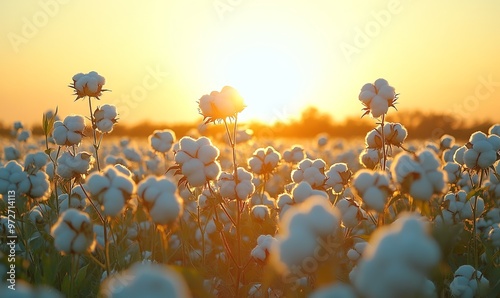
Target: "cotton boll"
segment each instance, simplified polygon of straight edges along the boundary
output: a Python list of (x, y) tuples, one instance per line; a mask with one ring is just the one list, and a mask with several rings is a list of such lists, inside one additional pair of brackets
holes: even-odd
[(82, 151), (73, 156), (69, 152), (65, 152), (57, 159), (58, 165), (56, 172), (61, 178), (68, 180), (88, 174), (93, 165), (95, 161), (94, 157), (90, 153)]
[(456, 184), (459, 180), (461, 176), (461, 167), (458, 163), (452, 162), (448, 162), (443, 166), (443, 170), (446, 172), (447, 182), (451, 184)]
[(136, 263), (126, 270), (107, 278), (101, 285), (100, 294), (103, 296), (116, 298), (135, 297), (188, 297), (192, 297), (186, 282), (178, 272), (170, 267), (164, 265), (148, 263)]
[(337, 201), (336, 206), (339, 210), (341, 214), (342, 222), (345, 226), (349, 228), (353, 228), (357, 226), (361, 221), (366, 219), (366, 214), (363, 209), (361, 209), (358, 203), (354, 199), (348, 198), (343, 198)]
[(260, 222), (264, 221), (270, 217), (270, 211), (268, 206), (264, 205), (256, 205), (251, 208), (251, 214), (253, 219)]
[(171, 130), (167, 129), (163, 130), (155, 130), (152, 135), (150, 135), (148, 139), (150, 144), (153, 149), (154, 150), (158, 152), (165, 153), (169, 151), (172, 147), (174, 142), (175, 142), (176, 138), (175, 132)]
[(274, 245), (276, 241), (276, 239), (270, 235), (260, 235), (257, 239), (257, 246), (252, 250), (250, 254), (256, 261), (265, 262), (270, 252), (272, 245)]
[(280, 222), (280, 233), (276, 237), (277, 242), (272, 248), (273, 263), (277, 269), (285, 272), (290, 270), (294, 267), (300, 265), (306, 257), (311, 256), (318, 245), (317, 239), (323, 237), (332, 236), (338, 230), (340, 216), (339, 212), (336, 208), (332, 208), (329, 202), (322, 197), (313, 196), (303, 203), (289, 209)]
[(304, 181), (301, 182), (297, 184), (296, 184), (292, 191), (292, 193), (293, 199), (295, 203), (301, 203), (303, 202), (311, 196), (315, 195), (328, 199), (328, 195), (324, 192), (322, 191), (314, 190), (310, 184)]
[(364, 149), (359, 156), (359, 161), (365, 168), (373, 170), (379, 162), (380, 160), (380, 154), (378, 149)]
[(23, 194), (27, 193), (30, 189), (31, 183), (28, 178), (28, 174), (25, 172), (23, 167), (16, 161), (9, 161), (4, 167), (0, 167), (0, 194), (4, 194), (4, 198), (7, 197), (8, 191), (15, 191), (19, 194)]
[(233, 174), (224, 172), (221, 174), (217, 183), (220, 189), (220, 194), (225, 198), (243, 200), (245, 200), (251, 196), (255, 191), (255, 187), (253, 183), (252, 184), (253, 175), (244, 169), (238, 166), (237, 173), (238, 180), (236, 182)]
[(162, 178), (150, 176), (139, 183), (137, 194), (144, 204), (154, 222), (163, 225), (171, 224), (181, 216), (183, 211), (183, 201), (179, 196), (175, 184), (163, 176)]
[(49, 198), (50, 194), (50, 184), (48, 175), (44, 171), (39, 171), (34, 174), (27, 176), (30, 183), (29, 191), (26, 194), (30, 197), (39, 201), (45, 200)]
[(342, 283), (338, 282), (333, 285), (325, 287), (321, 287), (313, 292), (309, 297), (312, 298), (356, 298), (358, 297), (355, 291), (352, 287), (352, 286)]
[(369, 170), (364, 169), (357, 172), (353, 178), (353, 183), (354, 189), (357, 195), (362, 198), (363, 202), (368, 209), (376, 210), (378, 212), (383, 212), (389, 193), (389, 180), (388, 175), (384, 172), (377, 172)]
[(135, 183), (130, 177), (125, 175), (112, 166), (109, 165), (100, 172), (93, 173), (89, 176), (85, 187), (89, 192), (94, 200), (96, 200), (100, 205), (103, 213), (108, 216), (114, 217), (120, 214), (124, 209), (127, 203), (131, 198), (132, 195), (135, 191)]
[(453, 297), (458, 297), (462, 298), (480, 296), (484, 295), (489, 287), (489, 282), (483, 275), (480, 271), (469, 265), (462, 265), (456, 270), (454, 274), (454, 278), (450, 285), (450, 289)]
[(250, 169), (253, 173), (258, 175), (265, 174), (269, 174), (273, 172), (276, 168), (281, 158), (281, 156), (274, 148), (270, 147), (260, 148), (254, 151), (253, 155), (248, 161), (248, 165)]
[(343, 163), (336, 163), (331, 166), (326, 174), (327, 178), (325, 183), (327, 186), (332, 188), (333, 193), (338, 194), (342, 192), (344, 188), (348, 183), (352, 175), (352, 173), (348, 168), (347, 164)]
[(419, 294), (427, 279), (426, 274), (439, 263), (440, 251), (438, 244), (428, 235), (427, 226), (419, 217), (407, 214), (402, 216), (389, 226), (380, 228), (375, 231), (370, 240), (370, 244), (366, 249), (352, 277), (353, 283), (361, 295), (368, 297), (394, 297), (413, 296)]
[(19, 159), (21, 155), (20, 151), (16, 148), (12, 146), (6, 146), (8, 147), (4, 147), (4, 154), (5, 160), (10, 161), (17, 160)]
[(500, 124), (496, 124), (492, 125), (489, 129), (488, 132), (490, 135), (495, 135), (500, 136)]
[(72, 77), (73, 83), (69, 86), (75, 90), (74, 95), (77, 95), (75, 101), (81, 98), (87, 97), (94, 97), (98, 99), (102, 95), (102, 91), (106, 91), (102, 88), (105, 83), (105, 78), (100, 75), (96, 71), (92, 71), (86, 74), (78, 73)]
[(304, 150), (300, 145), (295, 145), (290, 149), (286, 150), (283, 154), (283, 159), (287, 162), (293, 163), (297, 163), (304, 159), (305, 155)]
[(54, 239), (54, 247), (64, 254), (81, 254), (88, 251), (91, 252), (95, 249), (95, 235), (93, 231), (92, 223), (88, 214), (82, 212), (75, 209), (68, 209), (61, 214), (58, 220), (51, 229), (51, 234)]

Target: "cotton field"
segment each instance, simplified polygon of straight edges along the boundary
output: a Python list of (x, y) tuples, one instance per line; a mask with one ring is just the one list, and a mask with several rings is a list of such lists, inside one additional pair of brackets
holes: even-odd
[(408, 132), (403, 123), (389, 122), (397, 104), (404, 105), (404, 98), (383, 78), (360, 87), (359, 100), (362, 115), (373, 119), (373, 129), (366, 132), (365, 140), (341, 143), (324, 135), (300, 144), (284, 139), (260, 139), (246, 134), (237, 121), (247, 105), (237, 90), (229, 86), (200, 96), (198, 113), (206, 126), (224, 126), (225, 136), (219, 139), (203, 136), (202, 131), (186, 136), (177, 135), (170, 129), (151, 131), (149, 138), (116, 140), (112, 128), (121, 124), (119, 107), (106, 103), (106, 79), (95, 71), (75, 75), (70, 84), (77, 101), (87, 101), (90, 114), (60, 117), (57, 110), (43, 115), (44, 138), (32, 136), (20, 121), (12, 124), (12, 137), (1, 140), (0, 177), (1, 297), (381, 297), (500, 297), (500, 123), (486, 131), (473, 133), (467, 142), (458, 142), (452, 135), (444, 135), (438, 140), (406, 143)]

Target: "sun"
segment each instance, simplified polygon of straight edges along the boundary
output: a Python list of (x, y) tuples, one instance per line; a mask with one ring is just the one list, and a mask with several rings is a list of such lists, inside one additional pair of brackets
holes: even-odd
[(284, 121), (296, 114), (307, 105), (308, 94), (314, 87), (315, 68), (318, 64), (317, 58), (307, 46), (297, 47), (295, 39), (279, 39), (253, 36), (244, 38), (226, 46), (225, 50), (215, 55), (215, 59), (219, 60), (217, 71), (221, 84), (231, 86), (237, 89), (244, 99), (247, 107), (241, 114), (242, 120), (257, 120), (271, 123), (277, 121)]

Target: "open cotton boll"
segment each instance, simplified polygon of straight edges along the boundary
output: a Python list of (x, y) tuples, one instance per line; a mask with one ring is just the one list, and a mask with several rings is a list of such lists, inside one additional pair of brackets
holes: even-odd
[(265, 174), (269, 174), (273, 172), (276, 168), (281, 158), (281, 154), (272, 147), (269, 146), (265, 148), (260, 148), (254, 151), (253, 156), (249, 158), (247, 162), (250, 169), (253, 173), (258, 175)]
[(390, 225), (378, 228), (373, 234), (367, 247), (352, 277), (353, 283), (360, 294), (364, 297), (382, 297), (386, 298), (411, 297), (418, 295), (427, 281), (427, 275), (433, 267), (438, 264), (440, 257), (440, 249), (437, 243), (429, 235), (427, 223), (415, 215), (404, 214)]
[(66, 146), (71, 146), (75, 145), (78, 146), (81, 142), (84, 136), (85, 124), (85, 120), (83, 116), (77, 115), (69, 115), (62, 121), (56, 121), (53, 128), (52, 135), (54, 141), (57, 145)]
[(252, 181), (254, 176), (243, 168), (238, 167), (237, 172), (237, 181), (232, 173), (223, 172), (219, 177), (217, 184), (219, 187), (221, 196), (225, 198), (233, 199), (244, 200), (248, 199), (255, 191), (255, 187)]
[(55, 248), (64, 254), (81, 254), (88, 251), (91, 252), (95, 249), (95, 235), (93, 231), (92, 223), (88, 214), (82, 212), (75, 209), (68, 209), (61, 214), (58, 220), (51, 229), (51, 234), (54, 239), (54, 244)]
[(325, 183), (327, 186), (332, 188), (333, 193), (338, 194), (342, 192), (349, 181), (352, 175), (352, 173), (349, 169), (346, 163), (334, 163), (329, 169), (326, 174), (327, 179)]
[(396, 182), (401, 189), (403, 193), (409, 193), (414, 199), (428, 201), (434, 195), (440, 194), (445, 191), (446, 172), (441, 169), (439, 160), (435, 153), (427, 149), (425, 149), (418, 152), (414, 155), (405, 152), (397, 155), (391, 166), (391, 173)]
[(76, 185), (78, 186), (73, 187), (70, 194), (60, 194), (58, 198), (60, 211), (62, 212), (70, 208), (74, 208), (83, 211), (88, 206), (87, 197), (84, 191), (80, 185)]
[(105, 83), (105, 78), (94, 71), (92, 71), (86, 74), (80, 73), (76, 74), (72, 77), (73, 83), (69, 87), (73, 88), (75, 92), (74, 95), (77, 95), (75, 101), (86, 96), (91, 97), (99, 98), (104, 90), (102, 88)]
[(7, 146), (5, 147), (4, 148), (4, 156), (5, 160), (9, 161), (18, 160), (21, 156), (21, 155), (20, 151), (16, 148), (12, 146)]
[(305, 155), (304, 148), (301, 148), (303, 147), (299, 145), (295, 145), (290, 149), (285, 150), (283, 154), (283, 158), (286, 162), (293, 163), (297, 163), (304, 159)]
[(365, 168), (373, 170), (379, 162), (381, 157), (380, 158), (380, 153), (378, 149), (371, 149), (367, 148), (362, 151), (359, 156), (359, 161)]
[(67, 152), (62, 153), (61, 156), (57, 159), (58, 164), (56, 172), (61, 178), (68, 180), (82, 176), (87, 175), (94, 164), (95, 160), (93, 156), (89, 152), (81, 151), (74, 156)]
[(273, 236), (269, 235), (260, 235), (257, 239), (257, 244), (255, 248), (251, 251), (250, 255), (256, 260), (261, 262), (265, 262), (268, 257), (269, 256), (272, 245), (276, 242), (276, 240)]
[(15, 191), (19, 194), (23, 194), (29, 191), (31, 184), (27, 174), (22, 166), (16, 161), (11, 160), (4, 166), (0, 168), (0, 194), (4, 194), (4, 201), (7, 196), (8, 191)]
[(483, 275), (480, 271), (469, 265), (462, 265), (455, 271), (453, 280), (450, 284), (450, 290), (453, 296), (458, 298), (475, 297), (481, 297), (485, 294), (489, 287), (489, 282)]
[(240, 95), (237, 90), (232, 87), (228, 86), (224, 86), (220, 92), (216, 91), (212, 91), (209, 95), (207, 94), (201, 97), (198, 102), (200, 114), (204, 116), (205, 123), (214, 122), (220, 120), (224, 120), (228, 118), (234, 117), (244, 109), (245, 105), (243, 99)]
[(397, 95), (394, 88), (388, 85), (388, 82), (384, 79), (377, 79), (374, 84), (366, 83), (362, 88), (358, 98), (362, 103), (365, 107), (365, 113), (371, 113), (372, 117), (377, 118), (387, 113), (389, 107), (393, 107), (395, 102), (397, 99)]
[(313, 188), (322, 188), (324, 185), (327, 178), (324, 173), (325, 171), (326, 163), (321, 159), (312, 160), (310, 159), (304, 159), (298, 164), (298, 168), (291, 173), (291, 177), (294, 183), (298, 183), (304, 181), (308, 182)]
[(183, 212), (183, 201), (178, 194), (176, 185), (165, 177), (150, 176), (139, 182), (137, 194), (142, 201), (152, 219), (156, 224), (163, 225), (171, 224), (181, 216)]
[(117, 122), (117, 118), (118, 114), (117, 113), (116, 106), (107, 104), (97, 108), (94, 112), (94, 119), (97, 130), (103, 133), (108, 133), (112, 132), (114, 126)]
[(447, 134), (444, 134), (440, 139), (440, 149), (442, 150), (449, 149), (453, 147), (455, 143), (455, 137), (452, 136)]
[(87, 178), (86, 187), (91, 195), (92, 199), (96, 200), (101, 206), (103, 214), (113, 217), (119, 215), (124, 209), (127, 203), (131, 198), (132, 195), (135, 191), (135, 182), (128, 176), (119, 171), (113, 166), (108, 165), (100, 172), (94, 172)]
[(346, 227), (351, 228), (356, 227), (361, 221), (366, 220), (367, 216), (365, 210), (361, 209), (358, 203), (354, 199), (350, 198), (343, 198), (337, 201), (336, 207), (340, 210), (342, 222)]
[(500, 136), (500, 124), (495, 124), (493, 125), (489, 128), (488, 133), (490, 135), (495, 135)]
[(24, 167), (27, 172), (35, 172), (40, 170), (46, 165), (49, 160), (48, 155), (43, 152), (37, 152), (35, 153), (31, 153), (27, 155), (26, 156), (24, 162)]
[(45, 200), (49, 198), (50, 194), (50, 184), (48, 175), (44, 171), (39, 171), (34, 174), (28, 175), (28, 179), (30, 183), (29, 191), (25, 193), (30, 197), (39, 201)]
[(123, 153), (124, 153), (126, 159), (132, 162), (135, 162), (140, 163), (142, 160), (140, 153), (134, 148), (128, 147), (123, 149)]
[(175, 132), (169, 129), (166, 129), (162, 130), (155, 130), (152, 135), (149, 136), (149, 142), (153, 150), (154, 150), (161, 153), (165, 153), (169, 151), (172, 147), (173, 143), (175, 142), (176, 138)]
[(308, 199), (309, 197), (314, 196), (318, 196), (323, 198), (328, 201), (328, 196), (326, 192), (318, 190), (313, 189), (311, 185), (307, 182), (303, 181), (297, 184), (296, 184), (292, 190), (292, 196), (295, 203), (301, 203)]
[(109, 277), (102, 283), (100, 293), (103, 297), (116, 298), (141, 297), (159, 298), (164, 297), (192, 297), (186, 282), (178, 272), (170, 267), (164, 265), (151, 263), (136, 263), (126, 270)]
[(271, 255), (275, 266), (278, 270), (285, 272), (289, 271), (296, 266), (300, 266), (304, 259), (313, 255), (314, 251), (319, 246), (318, 239), (325, 237), (333, 237), (339, 227), (340, 219), (340, 215), (337, 208), (333, 208), (329, 202), (322, 197), (312, 196), (304, 202), (289, 209), (280, 222), (280, 231), (276, 238), (276, 243), (272, 247)]
[(444, 218), (454, 218), (454, 223), (462, 221), (466, 219), (474, 219), (473, 212), (474, 205), (476, 208), (476, 217), (478, 217), (483, 213), (485, 205), (484, 206), (484, 201), (482, 198), (475, 196), (467, 200), (467, 194), (463, 189), (455, 193), (449, 193), (445, 195), (443, 200), (442, 207), (442, 213)]
[(211, 142), (207, 137), (201, 137), (196, 140), (190, 137), (183, 137), (179, 142), (179, 150), (175, 152), (175, 161), (190, 185), (194, 187), (202, 186), (208, 181), (217, 179), (220, 173), (220, 166), (217, 160), (220, 152)]
[(52, 209), (48, 205), (42, 204), (40, 204), (35, 206), (29, 211), (28, 212), (28, 217), (31, 222), (36, 225), (37, 224), (42, 224), (46, 222), (45, 217), (49, 215)]
[(462, 171), (461, 167), (458, 163), (452, 162), (448, 162), (443, 166), (443, 170), (446, 172), (447, 182), (451, 184), (456, 184), (459, 180), (461, 177)]
[[(472, 134), (468, 142), (462, 150), (462, 148), (458, 149), (463, 151), (463, 156), (461, 152), (459, 156), (457, 156), (458, 152), (455, 154), (455, 158), (458, 163), (464, 164), (470, 169), (476, 170), (488, 168), (496, 162), (500, 148), (500, 137), (494, 134), (488, 136), (482, 132), (479, 131)], [(461, 163), (462, 159), (463, 158), (463, 163)]]
[(251, 214), (253, 219), (257, 221), (264, 221), (270, 217), (270, 210), (268, 206), (264, 205), (256, 205), (251, 208)]
[(366, 169), (362, 169), (355, 174), (353, 178), (353, 185), (355, 192), (362, 200), (368, 209), (374, 210), (378, 212), (383, 212), (385, 205), (389, 195), (390, 189), (389, 178), (386, 172), (378, 172)]

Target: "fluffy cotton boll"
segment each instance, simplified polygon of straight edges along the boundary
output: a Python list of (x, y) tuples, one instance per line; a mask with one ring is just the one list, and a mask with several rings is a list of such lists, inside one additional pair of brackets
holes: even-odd
[(368, 242), (364, 241), (362, 241), (354, 244), (354, 246), (350, 249), (348, 250), (347, 255), (350, 261), (355, 262), (356, 262), (360, 259), (363, 254), (363, 253), (368, 246), (369, 245)]
[(138, 297), (149, 297), (153, 298), (168, 297), (192, 297), (186, 282), (178, 272), (170, 267), (161, 264), (145, 263), (136, 263), (126, 270), (107, 278), (101, 286), (100, 293), (103, 297), (117, 298)]
[(491, 241), (492, 245), (496, 248), (500, 248), (500, 224), (494, 224), (491, 228), (488, 233), (488, 240)]
[(428, 201), (433, 195), (442, 193), (445, 189), (445, 172), (440, 169), (440, 163), (435, 153), (427, 149), (425, 149), (413, 155), (405, 152), (397, 155), (391, 167), (391, 173), (403, 192), (410, 194), (414, 199)]
[(27, 130), (24, 130), (20, 132), (17, 136), (17, 140), (20, 142), (26, 142), (29, 138), (31, 135), (31, 131)]
[(474, 297), (478, 296), (479, 297), (483, 296), (489, 288), (489, 282), (483, 275), (480, 271), (469, 265), (462, 265), (456, 270), (454, 274), (454, 278), (450, 285), (450, 289), (453, 296), (459, 298)]
[(48, 163), (49, 159), (47, 155), (43, 152), (36, 152), (38, 153), (34, 153), (28, 154), (25, 158), (24, 163), (24, 167), (26, 171), (26, 172), (31, 173), (41, 170)]
[(251, 208), (251, 214), (253, 219), (257, 221), (262, 222), (266, 220), (270, 217), (270, 210), (268, 206), (264, 205), (256, 205)]
[(387, 113), (389, 107), (394, 106), (394, 103), (397, 99), (397, 95), (394, 88), (388, 85), (388, 82), (384, 79), (377, 79), (374, 84), (367, 83), (363, 86), (359, 95), (359, 100), (364, 104), (366, 113), (371, 113), (373, 118), (377, 118)]
[(340, 214), (337, 208), (332, 208), (331, 204), (322, 197), (312, 196), (307, 201), (292, 208), (286, 213), (280, 223), (280, 233), (276, 237), (277, 242), (272, 248), (271, 256), (273, 256), (273, 262), (277, 269), (286, 272), (297, 266), (301, 265), (305, 258), (312, 256), (319, 244), (318, 239), (326, 237), (333, 237), (339, 227), (340, 220)]
[(444, 134), (440, 139), (440, 149), (442, 150), (449, 149), (453, 147), (455, 143), (455, 137), (452, 136), (447, 134)]
[(327, 178), (324, 173), (325, 171), (326, 163), (321, 159), (312, 160), (310, 159), (304, 159), (298, 164), (298, 168), (291, 173), (291, 177), (294, 183), (298, 183), (302, 181), (308, 182), (312, 187), (318, 189), (323, 187)]
[(210, 95), (205, 95), (200, 98), (198, 102), (199, 106), (199, 111), (204, 117), (206, 123), (215, 121), (219, 120), (223, 120), (230, 117), (234, 117), (244, 109), (245, 105), (243, 99), (236, 90), (232, 87), (228, 86), (224, 86), (220, 92), (216, 91), (212, 91)]
[(500, 149), (500, 137), (496, 135), (492, 135), (488, 136), (481, 132), (474, 132), (469, 139), (469, 143), (466, 144), (463, 155), (463, 162), (468, 168), (476, 170), (481, 169), (485, 169), (491, 166), (496, 161), (498, 156), (497, 154)]
[(132, 195), (135, 191), (135, 182), (128, 176), (119, 171), (113, 166), (108, 166), (100, 172), (92, 173), (88, 178), (85, 187), (91, 195), (93, 199), (97, 201), (101, 206), (102, 211), (104, 215), (114, 217), (120, 214), (124, 209), (127, 203), (131, 198)]
[(380, 153), (378, 149), (365, 149), (360, 153), (359, 157), (359, 161), (365, 168), (373, 170), (378, 164), (380, 160)]
[(248, 199), (255, 191), (255, 187), (253, 183), (253, 175), (244, 169), (245, 168), (238, 167), (237, 174), (237, 182), (233, 174), (224, 172), (220, 175), (217, 183), (219, 187), (221, 196), (225, 198), (233, 199), (244, 200)]
[(255, 151), (250, 159), (248, 159), (248, 165), (251, 171), (258, 175), (265, 174), (269, 174), (273, 172), (276, 168), (281, 158), (281, 156), (274, 148), (270, 146), (266, 148), (260, 148)]
[(454, 158), (455, 152), (461, 147), (457, 145), (453, 145), (450, 149), (444, 149), (443, 153), (442, 154), (442, 158), (444, 162), (454, 162)]
[(368, 149), (381, 149), (382, 147), (382, 137), (379, 131), (380, 128), (380, 124), (379, 127), (368, 132), (366, 136), (365, 137), (365, 143)]
[(257, 243), (256, 247), (252, 250), (250, 254), (256, 261), (261, 262), (265, 262), (268, 257), (270, 253), (271, 247), (276, 243), (276, 239), (270, 235), (260, 235), (257, 239)]
[(353, 199), (349, 198), (343, 198), (337, 201), (336, 206), (339, 210), (341, 214), (342, 222), (345, 226), (349, 228), (353, 228), (357, 226), (360, 222), (366, 219), (366, 214), (364, 210), (360, 208), (359, 204)]
[(313, 292), (309, 297), (312, 298), (357, 298), (358, 296), (352, 286), (339, 282), (329, 286), (325, 287), (321, 287)]
[(87, 175), (94, 164), (95, 160), (93, 156), (89, 152), (82, 151), (73, 156), (69, 152), (65, 152), (59, 157), (57, 161), (58, 165), (56, 171), (56, 172), (62, 179), (68, 180), (82, 176)]
[(400, 147), (405, 140), (408, 134), (407, 130), (402, 124), (398, 123), (388, 123), (390, 122), (384, 124), (384, 136), (386, 140), (386, 143), (392, 145), (399, 147)]
[(21, 155), (20, 151), (16, 148), (12, 146), (6, 146), (8, 147), (4, 147), (4, 154), (5, 160), (10, 161), (17, 160), (19, 159)]
[(28, 212), (28, 217), (32, 223), (36, 225), (43, 224), (46, 222), (45, 218), (49, 216), (52, 209), (47, 205), (43, 204), (40, 204), (35, 206), (29, 211)]
[(484, 210), (484, 201), (482, 198), (475, 196), (467, 200), (467, 193), (463, 190), (461, 190), (456, 193), (450, 193), (446, 194), (443, 201), (443, 205), (444, 211), (448, 211), (452, 214), (457, 214), (460, 220), (470, 219), (474, 219), (473, 212), (473, 207), (476, 206), (476, 217), (480, 216)]
[(347, 164), (343, 163), (334, 163), (329, 169), (326, 174), (327, 180), (325, 182), (327, 186), (332, 188), (333, 193), (337, 194), (341, 193), (344, 189), (344, 187), (348, 184), (351, 177), (352, 173), (348, 168)]
[(172, 147), (172, 146), (176, 139), (176, 135), (175, 134), (172, 130), (168, 129), (163, 129), (165, 130), (155, 130), (152, 135), (149, 136), (149, 142), (153, 150), (154, 150), (161, 153), (165, 153), (169, 151)]
[(54, 239), (54, 244), (55, 248), (64, 254), (80, 254), (93, 251), (95, 247), (95, 236), (92, 223), (88, 214), (82, 212), (75, 209), (68, 209), (61, 214), (58, 220), (51, 229), (51, 234)]
[(170, 224), (177, 220), (182, 215), (183, 209), (183, 201), (178, 194), (176, 185), (165, 177), (150, 176), (139, 183), (137, 192), (138, 196), (142, 201), (152, 219), (156, 224), (165, 225)]
[(94, 119), (97, 130), (103, 133), (108, 133), (112, 132), (113, 128), (117, 121), (117, 113), (116, 106), (107, 104), (97, 108), (94, 112)]
[(27, 193), (30, 189), (31, 183), (28, 178), (28, 174), (25, 172), (23, 167), (16, 161), (9, 161), (4, 167), (0, 167), (0, 194), (4, 194), (4, 198), (7, 197), (8, 191), (15, 191), (19, 194)]
[(70, 115), (65, 118), (64, 121), (56, 121), (53, 128), (52, 135), (54, 141), (57, 145), (66, 146), (71, 146), (75, 145), (78, 146), (82, 140), (84, 136), (85, 124), (85, 120), (83, 116), (77, 115)]
[(465, 146), (460, 146), (455, 152), (453, 156), (453, 160), (457, 163), (461, 165), (463, 165), (465, 164), (464, 157), (465, 152), (467, 149), (467, 147)]
[(311, 196), (318, 196), (323, 198), (328, 201), (328, 196), (326, 192), (318, 190), (313, 189), (311, 185), (307, 182), (303, 181), (297, 184), (296, 184), (292, 190), (292, 194), (294, 202), (297, 203), (301, 203), (305, 201)]
[(94, 71), (92, 71), (86, 74), (78, 73), (72, 77), (73, 82), (70, 86), (76, 92), (73, 94), (78, 96), (75, 100), (88, 96), (89, 97), (94, 97), (98, 99), (102, 95), (102, 91), (106, 90), (101, 88), (105, 85), (105, 78)]
[(451, 184), (456, 184), (459, 180), (461, 177), (462, 170), (460, 165), (458, 163), (452, 162), (448, 162), (443, 166), (443, 170), (446, 172), (447, 182)]
[(416, 216), (405, 214), (389, 226), (379, 228), (373, 234), (370, 240), (370, 244), (366, 249), (352, 277), (356, 289), (365, 297), (411, 297), (419, 294), (427, 279), (426, 275), (432, 268), (438, 264), (440, 257), (440, 250), (438, 244), (429, 235), (427, 230), (428, 224)]
[(362, 200), (368, 209), (374, 210), (378, 212), (383, 212), (389, 193), (390, 189), (389, 184), (389, 178), (386, 172), (377, 172), (365, 169), (363, 169), (356, 173), (353, 179), (353, 186), (356, 193)]
[(490, 135), (495, 135), (500, 136), (500, 124), (497, 124), (493, 125), (489, 128), (488, 133)]
[(329, 139), (329, 136), (326, 134), (322, 133), (317, 136), (317, 143), (319, 148), (325, 147), (328, 143)]
[(66, 194), (61, 194), (58, 198), (60, 211), (62, 212), (68, 209), (69, 208), (74, 208), (83, 211), (88, 205), (87, 197), (84, 191), (80, 185), (74, 187), (73, 188), (70, 195)]
[(123, 153), (124, 153), (126, 159), (132, 162), (135, 162), (140, 163), (142, 159), (140, 153), (134, 148), (133, 148), (128, 147), (123, 149)]
[(286, 150), (283, 154), (283, 158), (286, 162), (293, 163), (297, 163), (304, 159), (305, 155), (304, 148), (303, 148), (299, 145), (295, 145), (290, 149)]
[(48, 175), (44, 171), (39, 171), (34, 174), (28, 175), (28, 179), (30, 183), (29, 191), (25, 193), (30, 197), (39, 201), (45, 200), (49, 198), (50, 194), (50, 184)]

